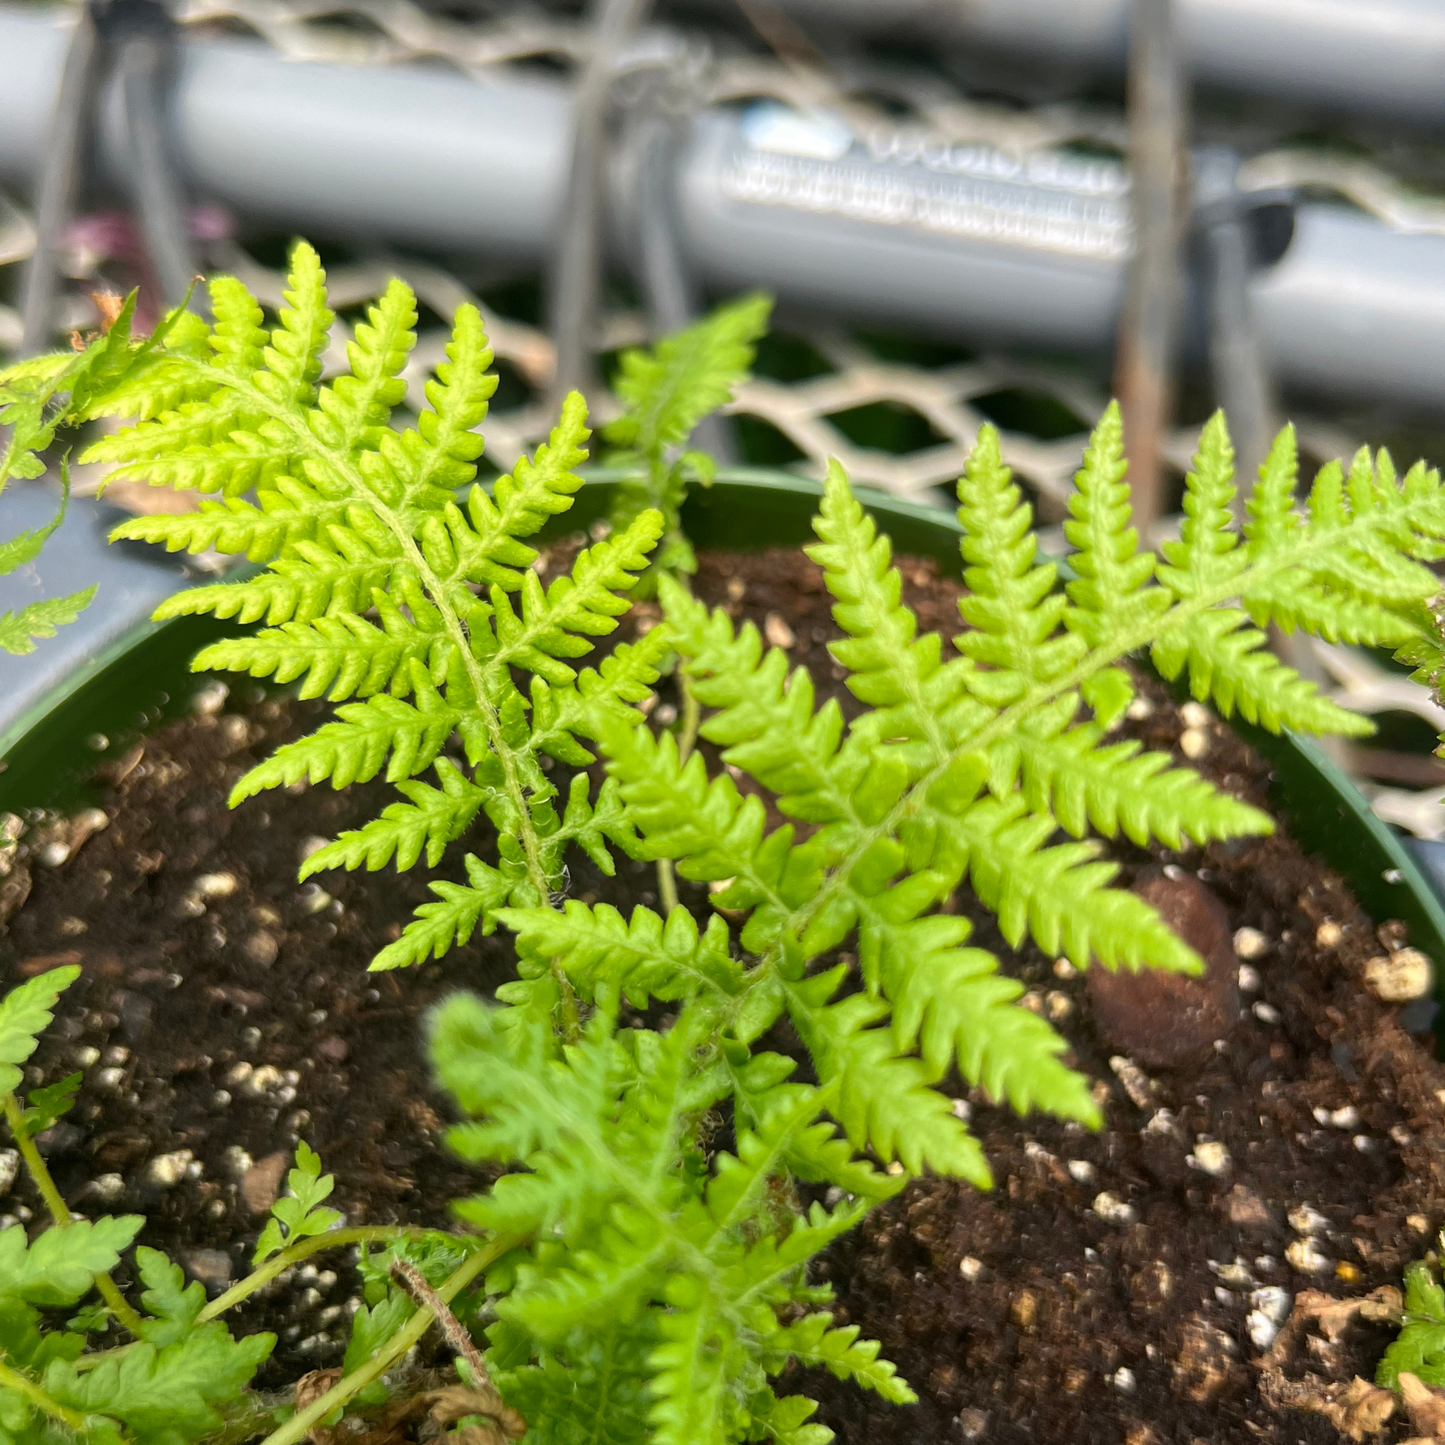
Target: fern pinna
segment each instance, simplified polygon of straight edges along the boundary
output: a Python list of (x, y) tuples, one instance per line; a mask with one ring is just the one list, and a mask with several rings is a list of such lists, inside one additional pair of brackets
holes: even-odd
[[(866, 711), (849, 725), (803, 671), (658, 569), (664, 624), (579, 673), (572, 665), (621, 613), (664, 523), (654, 509), (588, 551), (544, 593), (523, 539), (571, 503), (587, 430), (578, 398), (534, 459), (462, 502), (491, 385), (479, 319), (465, 308), (416, 429), (388, 429), (414, 316), (410, 292), (395, 282), (351, 343), (351, 375), (317, 386), (329, 317), (315, 255), (300, 248), (281, 325), (270, 334), (236, 282), (214, 284), (215, 330), (188, 323), (111, 409), (140, 408), (148, 419), (94, 449), (128, 475), (222, 493), (191, 516), (136, 519), (120, 532), (194, 549), (217, 546), (270, 563), (257, 579), (194, 589), (166, 606), (268, 623), (196, 659), (329, 692), (339, 716), (244, 777), (235, 798), (302, 778), (340, 785), (386, 772), (405, 800), (310, 858), (302, 871), (435, 861), (484, 814), (499, 840), (497, 865), (466, 856), (467, 883), (449, 883), (372, 967), (412, 964), (500, 924), (515, 934), (520, 976), (491, 1003), (454, 999), (434, 1021), (437, 1068), (472, 1119), (452, 1134), (462, 1155), (512, 1170), (461, 1210), (476, 1226), (530, 1239), (494, 1269), (490, 1369), (536, 1440), (824, 1441), (808, 1400), (774, 1395), (767, 1381), (794, 1358), (906, 1400), (908, 1389), (852, 1330), (835, 1330), (805, 1267), (814, 1253), (923, 1168), (989, 1184), (983, 1153), (939, 1086), (951, 1070), (1013, 1107), (1098, 1122), (1088, 1084), (1065, 1063), (1066, 1046), (943, 903), (966, 881), (1016, 944), (1027, 934), (1081, 966), (1195, 968), (1199, 961), (1140, 899), (1116, 888), (1096, 834), (1173, 846), (1269, 829), (1269, 819), (1162, 756), (1110, 738), (1134, 695), (1124, 660), (1147, 650), (1163, 674), (1269, 728), (1365, 729), (1266, 652), (1263, 625), (1398, 646), (1419, 634), (1445, 527), (1439, 477), (1418, 467), (1400, 482), (1384, 455), (1320, 473), (1305, 518), (1294, 512), (1294, 438), (1282, 433), (1254, 490), (1242, 536), (1232, 527), (1232, 455), (1222, 418), (1207, 427), (1188, 486), (1183, 534), (1157, 559), (1136, 545), (1116, 410), (1095, 431), (1071, 502), (1074, 581), (1037, 560), (1030, 513), (985, 429), (959, 487), (966, 593), (958, 637), (917, 636), (889, 552), (836, 466), (828, 475), (811, 550), (836, 600), (837, 656)], [(569, 842), (610, 870), (609, 844), (717, 889), (705, 929), (688, 909), (619, 911), (562, 897)], [(768, 830), (762, 801), (649, 727), (639, 708), (671, 654), (707, 717), (701, 733), (809, 831)], [(681, 386), (675, 352), (659, 347), (630, 400), (636, 411), (663, 405), (649, 388)], [(540, 759), (583, 768), (597, 749), (610, 775), (596, 797), (579, 771), (562, 802)], [(765, 1044), (785, 1014), (808, 1051), (813, 1083)], [(662, 1031), (622, 1024), (652, 1004), (673, 1021)], [(441, 755), (453, 730), (461, 735), (467, 770)], [(857, 977), (833, 953), (856, 935)]]

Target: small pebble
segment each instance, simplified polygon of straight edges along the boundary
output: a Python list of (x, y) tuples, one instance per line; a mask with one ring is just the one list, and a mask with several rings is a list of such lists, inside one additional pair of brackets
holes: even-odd
[(1233, 936), (1234, 951), (1241, 960), (1252, 961), (1262, 958), (1269, 948), (1269, 941), (1263, 933), (1251, 927), (1240, 927)]
[(1095, 1196), (1092, 1207), (1096, 1215), (1107, 1223), (1116, 1224), (1132, 1223), (1137, 1215), (1133, 1207), (1110, 1192), (1104, 1191)]
[(770, 645), (785, 650), (792, 648), (796, 639), (792, 629), (778, 612), (769, 612), (765, 617), (763, 632)]
[(1137, 1386), (1137, 1380), (1134, 1372), (1128, 1367), (1120, 1366), (1110, 1378), (1112, 1384), (1123, 1393), (1131, 1395), (1135, 1393)]
[(1321, 948), (1334, 948), (1339, 942), (1343, 936), (1343, 930), (1337, 922), (1327, 919), (1318, 926), (1316, 933), (1316, 945)]
[(17, 1151), (9, 1148), (0, 1150), (0, 1196), (8, 1195), (18, 1176), (20, 1165), (20, 1157)]
[(1281, 1020), (1282, 1016), (1278, 1010), (1266, 1002), (1258, 1001), (1252, 1007), (1252, 1012), (1262, 1022), (1268, 1025), (1277, 1025)]
[(121, 1066), (127, 1064), (130, 1058), (130, 1052), (128, 1048), (119, 1045), (109, 1047), (104, 1051), (103, 1062), (111, 1066)]
[(1428, 957), (1418, 949), (1402, 948), (1390, 954), (1376, 956), (1367, 961), (1364, 972), (1366, 985), (1382, 1001), (1393, 1003), (1405, 1002), (1422, 997), (1430, 991), (1433, 979), (1433, 967)]
[(966, 1256), (960, 1261), (959, 1268), (960, 1274), (969, 1283), (976, 1281), (980, 1276), (983, 1270), (982, 1262), (974, 1256)]
[(256, 1214), (267, 1212), (279, 1197), (282, 1181), (290, 1161), (288, 1154), (277, 1152), (256, 1161), (239, 1180), (239, 1193), (247, 1208)]
[(224, 898), (234, 894), (238, 886), (238, 881), (233, 873), (220, 872), (200, 875), (193, 881), (193, 889), (201, 898)]
[(1334, 1267), (1334, 1261), (1321, 1252), (1310, 1239), (1301, 1238), (1292, 1241), (1285, 1251), (1285, 1257), (1290, 1266), (1300, 1273), (1313, 1274), (1321, 1274), (1331, 1272)]
[(181, 1252), (181, 1260), (194, 1276), (213, 1294), (221, 1293), (233, 1280), (232, 1260), (225, 1251), (210, 1249), (192, 1249)]
[(1226, 1147), (1221, 1142), (1210, 1140), (1201, 1140), (1196, 1143), (1194, 1150), (1187, 1158), (1188, 1165), (1214, 1177), (1219, 1177), (1228, 1172), (1231, 1166), (1231, 1157)]
[(1132, 721), (1142, 721), (1152, 716), (1155, 710), (1154, 704), (1150, 699), (1143, 697), (1137, 697), (1127, 706), (1126, 715)]
[(1067, 1019), (1072, 1013), (1074, 1009), (1074, 1004), (1067, 994), (1057, 990), (1051, 990), (1045, 996), (1044, 1003), (1046, 1016), (1052, 1023), (1059, 1023)]
[(1025, 1331), (1032, 1330), (1037, 1321), (1038, 1307), (1038, 1295), (1032, 1291), (1025, 1289), (1015, 1296), (1010, 1305), (1010, 1318), (1016, 1327)]
[(303, 840), (299, 847), (299, 856), (301, 862), (305, 861), (329, 845), (331, 840), (318, 836), (312, 835)]
[(1052, 972), (1056, 978), (1067, 981), (1079, 977), (1079, 970), (1066, 958), (1057, 958), (1052, 967)]
[(733, 602), (741, 601), (746, 594), (747, 586), (744, 580), (733, 576), (726, 582), (726, 596)]
[(1160, 1108), (1149, 1119), (1141, 1132), (1148, 1135), (1164, 1135), (1177, 1136), (1179, 1132), (1173, 1111), (1165, 1108)]
[(1357, 1108), (1351, 1105), (1347, 1105), (1332, 1111), (1324, 1108), (1316, 1108), (1312, 1110), (1313, 1115), (1318, 1123), (1343, 1130), (1352, 1130), (1358, 1127), (1361, 1117)]
[(1406, 1223), (1410, 1228), (1421, 1235), (1429, 1234), (1429, 1222), (1427, 1216), (1418, 1213), (1407, 1216)]
[(274, 934), (264, 929), (258, 929), (245, 938), (242, 946), (243, 952), (248, 961), (261, 967), (268, 967), (275, 962), (279, 954), (279, 944)]
[(1241, 991), (1247, 993), (1257, 993), (1262, 985), (1262, 979), (1259, 971), (1249, 964), (1241, 964), (1237, 972), (1238, 987)]
[(1355, 1134), (1352, 1139), (1353, 1145), (1357, 1152), (1364, 1153), (1368, 1152), (1374, 1147), (1374, 1142), (1369, 1136), (1362, 1134)]
[(332, 904), (333, 900), (332, 896), (315, 884), (308, 884), (298, 892), (298, 897), (305, 912), (312, 915), (322, 912)]
[(144, 1175), (145, 1182), (155, 1188), (164, 1189), (172, 1188), (184, 1178), (193, 1158), (191, 1150), (180, 1150), (153, 1158), (147, 1166)]
[(1328, 1227), (1328, 1220), (1320, 1213), (1308, 1204), (1301, 1204), (1290, 1210), (1287, 1216), (1290, 1227), (1303, 1237), (1313, 1237), (1324, 1233)]
[(1094, 1165), (1086, 1160), (1077, 1159), (1068, 1161), (1066, 1166), (1069, 1174), (1077, 1183), (1084, 1185), (1092, 1184), (1096, 1177), (1096, 1170)]
[(74, 916), (66, 916), (59, 920), (56, 926), (56, 932), (65, 937), (76, 937), (88, 932), (89, 925), (81, 918)]
[(1154, 1094), (1153, 1084), (1139, 1067), (1130, 1059), (1121, 1055), (1110, 1056), (1109, 1063), (1111, 1069), (1119, 1079), (1130, 1099), (1140, 1110), (1152, 1106)]
[(973, 1407), (969, 1407), (960, 1412), (957, 1418), (962, 1438), (967, 1441), (981, 1440), (987, 1432), (989, 1417), (983, 1410)]
[(1209, 1264), (1210, 1269), (1222, 1283), (1230, 1288), (1241, 1290), (1250, 1288), (1255, 1282), (1250, 1270), (1243, 1260), (1236, 1258), (1233, 1262), (1221, 1264), (1211, 1260)]
[(1212, 721), (1211, 714), (1205, 706), (1197, 701), (1192, 700), (1182, 704), (1179, 710), (1179, 715), (1186, 728), (1201, 728), (1208, 727)]
[(99, 1061), (101, 1056), (99, 1050), (90, 1046), (84, 1046), (75, 1050), (72, 1056), (73, 1061), (78, 1068), (85, 1069), (92, 1067)]
[(125, 1078), (125, 1070), (121, 1068), (105, 1068), (98, 1071), (95, 1076), (95, 1083), (98, 1088), (107, 1091), (115, 1091), (119, 1089)]
[(971, 1106), (967, 1100), (957, 1098), (951, 1101), (951, 1111), (954, 1117), (963, 1121), (968, 1121), (971, 1116)]

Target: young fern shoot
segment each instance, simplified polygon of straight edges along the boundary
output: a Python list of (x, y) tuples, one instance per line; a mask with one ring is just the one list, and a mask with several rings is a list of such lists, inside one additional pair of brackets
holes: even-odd
[[(1057, 1035), (944, 903), (964, 883), (997, 915), (1004, 938), (1065, 954), (1081, 967), (1197, 969), (1200, 961), (1139, 897), (1115, 887), (1101, 838), (1180, 846), (1270, 829), (1270, 819), (1162, 755), (1110, 737), (1135, 695), (1127, 660), (1144, 654), (1219, 708), (1273, 729), (1366, 730), (1266, 652), (1263, 625), (1397, 647), (1420, 635), (1445, 534), (1445, 494), (1423, 466), (1399, 481), (1385, 455), (1322, 471), (1297, 516), (1293, 433), (1281, 433), (1236, 532), (1232, 453), (1222, 417), (1207, 426), (1187, 486), (1185, 527), (1160, 559), (1140, 550), (1130, 515), (1117, 408), (1095, 430), (1070, 505), (1075, 581), (1037, 561), (1031, 514), (985, 428), (958, 488), (966, 594), (958, 636), (918, 635), (888, 548), (837, 466), (829, 472), (810, 550), (835, 598), (836, 656), (864, 710), (851, 724), (785, 656), (657, 568), (664, 624), (579, 672), (590, 639), (609, 633), (676, 511), (670, 490), (543, 590), (525, 539), (571, 504), (587, 433), (581, 399), (570, 398), (550, 442), (487, 492), (471, 482), (491, 381), (479, 317), (464, 307), (416, 428), (391, 430), (415, 311), (397, 282), (356, 330), (350, 375), (316, 384), (330, 316), (315, 254), (297, 249), (287, 307), (271, 335), (237, 282), (212, 283), (216, 328), (182, 331), (121, 401), (147, 419), (93, 449), (126, 475), (219, 493), (190, 516), (135, 519), (119, 535), (241, 553), (268, 564), (259, 577), (181, 593), (163, 612), (209, 611), (267, 625), (196, 659), (328, 693), (338, 717), (243, 777), (233, 800), (301, 779), (341, 786), (385, 773), (403, 799), (307, 860), (302, 872), (432, 862), (487, 817), (498, 861), (466, 855), (467, 884), (447, 882), (372, 967), (414, 964), (500, 924), (516, 936), (519, 976), (492, 1003), (453, 999), (433, 1021), (436, 1066), (471, 1118), (452, 1135), (462, 1155), (511, 1170), (460, 1211), (475, 1226), (521, 1240), (487, 1278), (496, 1303), (486, 1367), (537, 1436), (712, 1445), (762, 1438), (820, 1445), (810, 1401), (774, 1395), (768, 1380), (797, 1358), (906, 1402), (909, 1390), (853, 1331), (833, 1329), (808, 1259), (924, 1168), (989, 1185), (988, 1161), (939, 1085), (952, 1068), (997, 1099), (1096, 1125), (1099, 1110)], [(574, 842), (608, 873), (612, 846), (719, 888), (705, 929), (686, 906), (618, 910), (565, 898), (565, 851)], [(638, 707), (675, 651), (705, 737), (796, 821), (769, 832), (763, 801), (648, 724)], [(638, 380), (630, 444), (654, 481), (696, 418)], [(810, 1054), (814, 1083), (766, 1045), (784, 1014)], [(562, 797), (543, 760), (584, 769), (598, 752), (609, 776), (596, 795), (580, 770)], [(665, 1031), (624, 1024), (654, 1003), (673, 1016)], [(740, 307), (735, 353), (763, 321)], [(711, 1145), (718, 1120), (731, 1121), (732, 1150)], [(834, 951), (856, 936), (857, 977)], [(466, 767), (443, 754), (456, 731)]]

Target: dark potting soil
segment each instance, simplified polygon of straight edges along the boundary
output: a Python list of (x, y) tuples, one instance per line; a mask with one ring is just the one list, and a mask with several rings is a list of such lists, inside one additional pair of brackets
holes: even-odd
[[(822, 1399), (821, 1417), (848, 1445), (983, 1440), (1008, 1445), (1191, 1445), (1195, 1441), (1334, 1441), (1351, 1405), (1336, 1398), (1356, 1376), (1370, 1377), (1391, 1330), (1322, 1299), (1364, 1300), (1426, 1251), (1445, 1216), (1445, 1070), (1363, 982), (1366, 962), (1405, 943), (1399, 924), (1370, 922), (1342, 884), (1281, 832), (1174, 855), (1115, 845), (1125, 880), (1204, 888), (1224, 907), (1223, 934), (1249, 955), (1217, 1044), (1199, 1065), (1144, 1068), (1100, 1030), (1085, 979), (1030, 944), (1012, 951), (970, 896), (954, 902), (1065, 1035), (1107, 1114), (1100, 1133), (1038, 1117), (1022, 1120), (958, 1086), (998, 1177), (992, 1194), (932, 1178), (916, 1181), (818, 1265), (838, 1291), (837, 1318), (878, 1339), (922, 1400), (901, 1410), (815, 1372), (784, 1382)], [(44, 1141), (60, 1188), (79, 1212), (144, 1212), (142, 1241), (173, 1253), (214, 1291), (240, 1276), (298, 1138), (313, 1145), (338, 1181), (334, 1201), (351, 1222), (448, 1224), (447, 1201), (480, 1185), (441, 1145), (449, 1104), (430, 1084), (421, 1047), (427, 1009), (459, 986), (488, 992), (513, 974), (507, 937), (481, 938), (405, 975), (364, 971), (428, 893), (429, 877), (461, 877), (460, 846), (435, 870), (328, 875), (298, 886), (296, 865), (319, 840), (373, 817), (394, 794), (384, 785), (273, 791), (229, 811), (227, 791), (254, 761), (323, 720), (327, 708), (240, 684), (230, 696), (208, 684), (193, 714), (109, 758), (104, 812), (33, 820), (0, 876), (0, 961), (5, 987), (62, 962), (83, 966), (30, 1070), (34, 1082), (86, 1069), (79, 1105)], [(703, 556), (698, 592), (749, 620), (855, 711), (824, 645), (835, 635), (820, 574), (799, 552)], [(322, 1255), (238, 1314), (239, 1329), (275, 1328), (282, 1339), (262, 1382), (277, 1387), (338, 1360), (357, 1280), (348, 1260)], [(1124, 732), (1182, 756), (1234, 794), (1264, 805), (1267, 770), (1227, 729), (1149, 683)], [(655, 905), (653, 870), (620, 857), (615, 881), (573, 859), (571, 890), (582, 898)], [(955, 630), (957, 585), (905, 560), (906, 595), (924, 629)], [(41, 1211), (23, 1176), (0, 1205), (24, 1221)], [(625, 640), (656, 615), (642, 604), (617, 634)], [(683, 899), (702, 916), (706, 892), (683, 885)]]

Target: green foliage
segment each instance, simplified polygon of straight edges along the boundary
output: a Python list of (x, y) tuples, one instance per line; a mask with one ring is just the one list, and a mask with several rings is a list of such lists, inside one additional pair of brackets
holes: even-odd
[[(113, 323), (78, 352), (33, 358), (0, 369), (0, 429), (8, 429), (8, 438), (0, 455), (0, 495), (12, 478), (38, 478), (46, 471), (42, 457), (61, 429), (92, 414), (103, 398), (112, 395), (154, 364), (156, 348), (178, 328), (185, 333), (184, 312), (178, 312), (142, 344), (133, 343), (130, 333), (136, 297), (128, 297)], [(0, 615), (0, 649), (19, 656), (34, 652), (35, 640), (53, 637), (58, 627), (74, 620), (94, 598), (94, 586), (63, 598), (43, 599)], [(69, 491), (68, 471), (61, 461), (62, 497), (55, 517), (48, 524), (0, 542), (0, 577), (36, 560), (45, 542), (63, 522)]]
[[(588, 434), (582, 397), (570, 396), (549, 442), (487, 491), (475, 484), (462, 502), (456, 490), (472, 480), (482, 443), (477, 431), (496, 383), (479, 313), (464, 306), (416, 427), (398, 432), (387, 424), (406, 387), (399, 374), (414, 343), (415, 298), (398, 280), (371, 309), (348, 348), (351, 373), (319, 386), (319, 357), (332, 321), (317, 255), (303, 243), (294, 252), (287, 307), (268, 335), (255, 301), (233, 280), (211, 282), (215, 326), (165, 350), (142, 379), (97, 409), (138, 412), (147, 419), (96, 444), (86, 456), (114, 463), (111, 475), (221, 494), (192, 514), (134, 519), (114, 533), (195, 551), (215, 547), (269, 563), (261, 577), (178, 593), (157, 616), (205, 612), (268, 623), (260, 632), (206, 648), (194, 664), (301, 683), (300, 693), (345, 703), (334, 721), (281, 750), (238, 782), (232, 801), (301, 779), (341, 787), (384, 771), (404, 799), (311, 859), (310, 868), (411, 866), (423, 852), (432, 862), (482, 814), (508, 841), (496, 866), (471, 860), (471, 886), (451, 885), (376, 962), (382, 968), (416, 962), (492, 923), (499, 906), (542, 900), (562, 884), (562, 850), (574, 841), (610, 869), (608, 843), (623, 835), (612, 791), (592, 800), (584, 776), (560, 808), (546, 760), (585, 765), (595, 717), (630, 716), (657, 676), (659, 641), (622, 649), (599, 670), (572, 666), (628, 607), (625, 598), (660, 534), (663, 520), (651, 510), (578, 556), (569, 574), (542, 588), (526, 538), (571, 505)], [(656, 423), (673, 428), (690, 403), (682, 394)], [(443, 753), (454, 732), (461, 738), (466, 763)], [(415, 779), (430, 769), (437, 785)]]
[(37, 1046), (39, 1035), (51, 1022), (55, 1005), (61, 993), (80, 976), (81, 968), (72, 964), (42, 972), (10, 992), (0, 1002), (0, 1092), (13, 1092), (22, 1081), (23, 1074), (19, 1066), (29, 1059)]
[(271, 1209), (271, 1216), (262, 1232), (253, 1255), (253, 1264), (259, 1265), (273, 1254), (303, 1238), (323, 1234), (340, 1224), (341, 1214), (333, 1209), (319, 1207), (334, 1189), (334, 1176), (320, 1174), (320, 1158), (302, 1141), (297, 1147), (295, 1168), (288, 1173), (288, 1194), (276, 1200)]
[(1377, 1369), (1376, 1384), (1383, 1388), (1397, 1389), (1401, 1372), (1414, 1374), (1428, 1386), (1445, 1386), (1445, 1295), (1431, 1265), (1425, 1262), (1416, 1262), (1406, 1269), (1403, 1322), (1400, 1333), (1387, 1349)]
[[(1096, 1125), (1099, 1111), (1054, 1029), (1033, 1013), (947, 901), (965, 884), (997, 916), (1003, 936), (1094, 967), (1196, 969), (1200, 961), (1140, 898), (1114, 887), (1106, 840), (1179, 847), (1270, 829), (1270, 819), (1163, 755), (1113, 737), (1136, 694), (1128, 661), (1145, 657), (1221, 710), (1268, 726), (1356, 732), (1365, 728), (1264, 649), (1265, 625), (1394, 646), (1418, 643), (1437, 584), (1427, 564), (1445, 554), (1445, 495), (1423, 466), (1398, 479), (1385, 455), (1322, 471), (1297, 516), (1293, 433), (1281, 434), (1236, 529), (1232, 453), (1222, 417), (1207, 425), (1187, 484), (1184, 528), (1160, 559), (1140, 549), (1130, 513), (1117, 408), (1094, 433), (1069, 507), (1074, 579), (1039, 561), (1030, 511), (985, 427), (958, 488), (965, 584), (958, 636), (919, 635), (887, 543), (833, 467), (808, 552), (823, 570), (842, 637), (831, 648), (863, 710), (852, 721), (755, 631), (694, 600), (680, 580), (692, 557), (676, 527), (684, 480), (709, 466), (681, 448), (745, 373), (767, 304), (746, 300), (623, 364), (619, 390), (629, 411), (606, 435), (640, 471), (611, 532), (544, 590), (527, 539), (571, 504), (588, 435), (581, 398), (570, 398), (549, 443), (488, 491), (470, 483), (492, 381), (479, 317), (464, 307), (416, 427), (392, 429), (416, 309), (396, 282), (354, 332), (349, 373), (322, 387), (318, 362), (331, 320), (319, 263), (300, 246), (277, 328), (234, 281), (213, 282), (214, 328), (185, 331), (109, 409), (144, 418), (92, 449), (124, 475), (215, 494), (190, 516), (138, 518), (118, 534), (266, 561), (261, 577), (182, 593), (162, 614), (204, 611), (266, 624), (197, 658), (337, 702), (336, 718), (247, 773), (232, 802), (272, 786), (387, 778), (401, 799), (309, 858), (302, 871), (440, 862), (461, 839), (490, 835), (372, 967), (408, 967), (501, 926), (515, 936), (519, 975), (491, 1003), (454, 998), (434, 1018), (433, 1061), (468, 1119), (450, 1137), (462, 1157), (507, 1172), (456, 1211), (507, 1251), (488, 1274), (487, 1367), (536, 1440), (712, 1445), (763, 1438), (822, 1445), (810, 1401), (775, 1395), (768, 1381), (799, 1360), (903, 1402), (912, 1395), (872, 1345), (833, 1323), (807, 1265), (819, 1251), (925, 1168), (988, 1187), (988, 1161), (940, 1085), (952, 1070), (999, 1101)], [(608, 875), (614, 848), (711, 888), (718, 913), (701, 929), (688, 907), (632, 911), (564, 897), (573, 844)], [(256, 1258), (330, 1230), (329, 1181), (305, 1146)], [(357, 1367), (413, 1314), (381, 1255), (372, 1257), (347, 1364)], [(649, 727), (640, 706), (675, 655), (685, 698), (727, 769)], [(574, 665), (616, 625), (663, 538), (652, 573), (665, 623), (588, 669)], [(809, 1084), (763, 1038), (785, 1020), (810, 1056)], [(593, 792), (594, 749), (609, 777)], [(770, 831), (767, 795), (787, 822)]]
[[(686, 575), (696, 571), (696, 556), (680, 525), (680, 511), (689, 483), (711, 484), (717, 467), (708, 453), (686, 449), (688, 440), (700, 422), (731, 400), (737, 386), (747, 379), (758, 340), (766, 333), (772, 306), (770, 297), (755, 295), (721, 306), (701, 321), (660, 341), (653, 350), (632, 349), (622, 354), (616, 391), (627, 410), (604, 429), (603, 438), (618, 450), (609, 460), (640, 468), (636, 478), (623, 478), (613, 516), (614, 525), (626, 526), (647, 507), (661, 511), (666, 526), (653, 564), (656, 574)], [(651, 595), (655, 579), (652, 571), (645, 575), (638, 595)]]
[[(806, 1262), (902, 1184), (853, 1153), (825, 1118), (832, 1092), (788, 1081), (792, 1062), (717, 1036), (721, 1013), (706, 984), (680, 985), (685, 1003), (668, 1033), (619, 1028), (604, 1001), (575, 1045), (562, 1047), (534, 995), (554, 988), (547, 974), (509, 988), (510, 1005), (496, 1010), (469, 996), (452, 999), (437, 1016), (432, 1047), (440, 1076), (472, 1119), (452, 1132), (452, 1144), (464, 1158), (526, 1169), (504, 1175), (489, 1193), (458, 1205), (462, 1218), (485, 1229), (531, 1234), (538, 1242), (511, 1266), (512, 1281), (489, 1333), (498, 1385), (537, 1418), (556, 1419), (560, 1439), (590, 1432), (666, 1445), (746, 1439), (780, 1404), (766, 1381), (795, 1357), (826, 1366), (901, 1403), (915, 1398), (872, 1346), (855, 1344), (856, 1330), (828, 1331), (829, 1315), (810, 1311), (784, 1326), (777, 1311), (820, 1303), (828, 1292), (806, 1283)], [(732, 1100), (739, 1123), (734, 1151), (707, 1156), (707, 1121), (722, 1101)], [(816, 1203), (805, 1211), (789, 1198), (788, 1174), (850, 1193), (830, 1210)], [(625, 1380), (628, 1426), (602, 1405)], [(700, 944), (695, 932), (670, 942), (684, 953)], [(661, 942), (655, 924), (647, 923), (643, 949)]]

